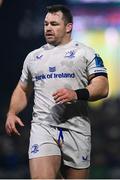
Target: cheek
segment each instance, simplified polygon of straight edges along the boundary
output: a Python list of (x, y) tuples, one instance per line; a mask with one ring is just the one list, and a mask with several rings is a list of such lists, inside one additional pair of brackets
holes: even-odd
[(61, 29), (57, 29), (56, 31), (56, 35), (60, 37), (62, 37), (65, 33), (65, 31), (62, 27)]
[(44, 34), (46, 32), (46, 28), (44, 27), (43, 31), (44, 29)]

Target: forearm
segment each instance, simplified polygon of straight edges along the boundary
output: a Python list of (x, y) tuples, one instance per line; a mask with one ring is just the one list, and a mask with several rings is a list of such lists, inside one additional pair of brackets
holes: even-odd
[(74, 95), (75, 99), (81, 100), (94, 101), (99, 100), (108, 96), (109, 87), (108, 83), (108, 79), (106, 77), (102, 76), (98, 77), (97, 77), (93, 79), (92, 79), (90, 83), (86, 88), (80, 89), (75, 90), (77, 97)]
[(79, 100), (77, 101), (81, 100), (90, 101), (94, 101), (107, 97), (109, 89), (108, 82), (107, 78), (103, 76), (102, 76), (97, 77), (91, 80), (90, 84), (86, 87), (82, 89), (72, 90), (73, 89), (63, 88), (59, 89), (55, 92), (53, 93), (53, 97), (56, 103), (64, 103)]
[(8, 115), (10, 113), (14, 114), (18, 114), (20, 112), (26, 107), (28, 99), (27, 98), (26, 92), (22, 90), (19, 84), (18, 84), (12, 95), (9, 108)]

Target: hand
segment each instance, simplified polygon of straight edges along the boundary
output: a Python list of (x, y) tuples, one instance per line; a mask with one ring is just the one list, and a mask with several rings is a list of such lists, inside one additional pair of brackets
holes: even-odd
[(8, 135), (12, 135), (10, 134), (14, 133), (20, 136), (20, 134), (16, 128), (16, 124), (18, 124), (23, 127), (24, 125), (20, 118), (15, 115), (16, 114), (8, 113), (6, 123), (5, 125), (5, 129)]
[(75, 91), (71, 89), (64, 88), (60, 88), (62, 89), (59, 89), (54, 93), (53, 94), (54, 99), (56, 103), (63, 103), (70, 102), (76, 100), (77, 100), (77, 95)]

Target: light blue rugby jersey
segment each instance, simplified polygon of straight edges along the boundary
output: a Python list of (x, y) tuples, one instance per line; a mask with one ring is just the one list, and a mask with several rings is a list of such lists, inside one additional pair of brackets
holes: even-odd
[(21, 78), (22, 83), (27, 83), (31, 80), (34, 84), (34, 95), (33, 118), (31, 122), (48, 124), (74, 130), (78, 132), (82, 133), (86, 135), (90, 135), (91, 133), (90, 126), (90, 122), (88, 117), (87, 106), (87, 101), (83, 100), (69, 103), (60, 104), (56, 104), (54, 100), (52, 95), (57, 89), (65, 87), (73, 90), (86, 87), (88, 84), (88, 76), (94, 73), (107, 73), (102, 61), (100, 57), (96, 54), (94, 50), (78, 42), (72, 40), (72, 41), (65, 45), (61, 45), (55, 47), (49, 44), (44, 45), (44, 46), (29, 53), (24, 62)]

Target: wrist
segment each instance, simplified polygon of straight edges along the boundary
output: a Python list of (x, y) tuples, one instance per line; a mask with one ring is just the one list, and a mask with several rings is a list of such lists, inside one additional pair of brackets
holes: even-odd
[(87, 88), (82, 88), (84, 89), (79, 89), (75, 90), (75, 91), (77, 95), (77, 100), (88, 100), (89, 98), (89, 92)]
[(7, 116), (12, 115), (16, 115), (16, 113), (12, 111), (9, 111), (7, 114)]

